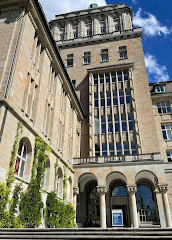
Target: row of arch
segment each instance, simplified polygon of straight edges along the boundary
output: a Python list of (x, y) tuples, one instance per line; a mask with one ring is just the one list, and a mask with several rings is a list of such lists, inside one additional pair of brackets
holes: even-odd
[[(27, 177), (31, 174), (32, 160), (32, 147), (30, 142), (28, 138), (24, 137), (20, 140), (17, 155), (17, 156), (15, 164), (15, 174), (21, 178), (25, 178), (27, 175)], [(58, 197), (63, 199), (64, 185), (64, 175), (63, 170), (60, 166), (57, 170), (57, 175), (54, 184), (54, 188)], [(45, 166), (45, 170), (43, 182), (43, 188), (48, 191), (50, 187), (50, 177), (52, 173), (50, 170), (50, 159), (47, 159)], [(73, 195), (72, 186), (72, 179), (70, 176), (67, 181), (67, 187), (66, 191), (67, 197), (68, 200), (72, 200), (72, 193)], [(55, 177), (55, 170), (54, 172), (54, 179)]]
[[(157, 225), (160, 223), (158, 210), (155, 191), (158, 183), (158, 179), (155, 174), (150, 171), (140, 171), (135, 177), (136, 195), (136, 200), (139, 222), (142, 224), (148, 224)], [(93, 173), (85, 173), (80, 176), (78, 180), (78, 184), (80, 191), (80, 195), (78, 199), (78, 213), (77, 220), (80, 225), (89, 227), (93, 226), (96, 227), (100, 226), (99, 218), (100, 214), (100, 202), (99, 195), (97, 191), (98, 184), (98, 180)], [(107, 226), (112, 228), (112, 215), (111, 211), (114, 209), (122, 209), (124, 219), (123, 219), (125, 227), (130, 227), (132, 222), (130, 211), (129, 195), (128, 190), (128, 182), (126, 177), (123, 173), (117, 172), (112, 172), (107, 175), (106, 180), (105, 186), (107, 187), (106, 199), (107, 217)], [(86, 210), (84, 218), (84, 213), (81, 205), (84, 205)], [(81, 217), (80, 212), (83, 212)]]

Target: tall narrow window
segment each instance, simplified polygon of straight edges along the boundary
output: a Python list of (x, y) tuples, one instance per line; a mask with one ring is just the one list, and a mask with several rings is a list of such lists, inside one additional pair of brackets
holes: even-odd
[(102, 49), (101, 52), (101, 62), (105, 62), (109, 61), (108, 50), (109, 49)]
[(107, 92), (107, 106), (111, 106), (111, 93), (109, 92)]
[(119, 132), (120, 130), (119, 116), (120, 115), (115, 115), (115, 132)]
[(98, 76), (96, 75), (94, 75), (94, 85), (98, 85)]
[(102, 133), (106, 133), (106, 121), (104, 116), (102, 116), (101, 119), (101, 125)]
[(94, 107), (98, 107), (98, 94), (96, 93), (94, 93)]
[(92, 25), (93, 24), (90, 23), (86, 24), (86, 28), (87, 34), (88, 37), (92, 35)]
[(110, 142), (109, 147), (109, 151), (111, 156), (114, 156), (115, 155), (114, 150), (114, 144), (111, 144)]
[(60, 28), (60, 40), (63, 41), (65, 37), (65, 28)]
[(129, 143), (128, 142), (124, 142), (124, 154), (130, 154), (129, 147)]
[(99, 144), (95, 144), (95, 156), (100, 156), (100, 145)]
[(132, 114), (128, 114), (128, 119), (129, 127), (129, 131), (133, 131), (134, 129), (133, 115)]
[(123, 114), (121, 116), (122, 127), (122, 131), (127, 131), (127, 125), (126, 120), (126, 116), (127, 115)]
[(102, 144), (102, 154), (103, 156), (107, 156), (107, 144)]
[(78, 26), (74, 26), (73, 29), (73, 34), (74, 38), (78, 38)]
[(72, 54), (68, 54), (67, 57), (67, 61), (66, 59), (67, 63), (67, 67), (73, 67), (74, 57), (74, 55)]
[(99, 133), (99, 118), (96, 117), (94, 118), (95, 122), (94, 120), (95, 124), (95, 135), (98, 135)]
[(162, 128), (163, 138), (166, 140), (171, 140), (172, 138), (172, 125), (162, 125), (161, 128)]
[(23, 177), (26, 163), (27, 159), (27, 146), (25, 142), (26, 141), (21, 140), (19, 144), (19, 147), (17, 155), (17, 159), (15, 165), (15, 174), (21, 177)]
[(122, 155), (122, 152), (121, 143), (116, 143), (117, 153), (117, 155)]
[(112, 117), (113, 116), (108, 116), (108, 132), (112, 133), (113, 131)]
[(117, 92), (113, 92), (113, 103), (114, 105), (118, 105), (118, 103)]
[(103, 19), (103, 21), (100, 21), (100, 30), (101, 34), (105, 34), (106, 32), (106, 23)]
[(83, 64), (90, 64), (91, 62), (91, 53), (89, 50), (88, 52), (84, 52), (84, 56), (83, 57), (84, 61)]

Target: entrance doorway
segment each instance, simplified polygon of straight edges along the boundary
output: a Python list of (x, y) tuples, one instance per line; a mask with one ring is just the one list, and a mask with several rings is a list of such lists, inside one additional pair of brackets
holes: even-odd
[[(121, 227), (129, 227), (130, 225), (129, 208), (128, 200), (128, 196), (126, 186), (123, 182), (117, 181), (118, 182), (113, 182), (111, 186), (111, 196), (110, 200), (111, 212), (111, 223), (112, 221), (112, 212), (114, 215), (115, 209), (119, 214), (119, 211), (121, 215), (122, 213), (123, 222), (123, 226)], [(113, 224), (112, 222), (112, 226), (113, 228)]]

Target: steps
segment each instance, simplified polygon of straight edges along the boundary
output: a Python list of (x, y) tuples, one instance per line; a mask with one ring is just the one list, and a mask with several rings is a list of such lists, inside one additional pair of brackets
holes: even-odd
[(71, 239), (69, 240), (75, 239), (79, 239), (77, 240), (84, 239), (172, 239), (172, 228), (163, 229), (161, 228), (157, 229), (153, 228), (148, 229), (148, 228), (135, 229), (125, 228), (110, 228), (106, 229), (98, 228), (72, 228), (68, 229), (0, 229), (0, 239), (11, 239), (15, 240), (18, 239), (22, 240), (29, 239), (45, 239), (43, 240), (54, 239), (59, 240), (66, 239)]

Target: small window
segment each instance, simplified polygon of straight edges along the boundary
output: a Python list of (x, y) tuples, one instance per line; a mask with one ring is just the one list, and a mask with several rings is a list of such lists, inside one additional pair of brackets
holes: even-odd
[(60, 40), (63, 41), (65, 36), (65, 28), (60, 28)]
[(122, 152), (121, 143), (116, 143), (117, 155), (122, 155)]
[(156, 86), (155, 88), (155, 92), (159, 93), (160, 92), (165, 92), (165, 85), (161, 85), (163, 86)]
[(98, 94), (96, 93), (94, 93), (94, 105), (97, 109), (98, 105)]
[(161, 114), (166, 113), (170, 113), (171, 112), (170, 103), (166, 102), (160, 102), (162, 103), (157, 103), (158, 112)]
[(172, 149), (171, 151), (167, 151), (166, 153), (168, 162), (171, 162), (172, 160)]
[(101, 34), (105, 34), (106, 32), (106, 25), (105, 21), (100, 21), (100, 30)]
[(78, 38), (78, 26), (74, 26), (73, 29), (73, 34), (74, 38)]
[(94, 77), (94, 85), (98, 85), (98, 76), (96, 75), (92, 76)]
[(126, 46), (123, 46), (119, 47), (119, 59), (124, 59), (128, 58), (127, 51), (127, 50)]
[(110, 155), (113, 156), (115, 155), (114, 150), (114, 144), (109, 144), (109, 147)]
[(92, 25), (93, 24), (90, 23), (86, 24), (87, 36), (89, 36), (87, 37), (92, 36)]
[(99, 133), (99, 118), (97, 117), (94, 118), (95, 128), (95, 135), (98, 135)]
[(124, 142), (124, 154), (130, 154), (129, 147), (129, 143), (128, 142)]
[(163, 125), (161, 126), (162, 130), (163, 138), (166, 140), (172, 140), (172, 125)]
[(67, 57), (67, 67), (73, 67), (73, 63), (74, 55), (72, 54), (68, 54)]
[(112, 133), (113, 131), (113, 125), (112, 120), (112, 116), (110, 116), (112, 115), (108, 116), (108, 132)]
[(100, 145), (99, 144), (95, 144), (95, 156), (100, 156)]
[(84, 57), (83, 55), (84, 60), (83, 64), (91, 64), (91, 53), (89, 50), (88, 52), (84, 52)]
[(101, 62), (105, 62), (109, 61), (108, 50), (109, 49), (102, 49), (101, 52)]
[(103, 156), (107, 156), (107, 144), (102, 144), (102, 154)]
[(103, 115), (101, 118), (101, 127), (102, 133), (106, 133), (106, 124), (105, 117)]

